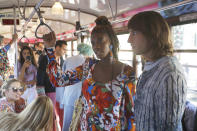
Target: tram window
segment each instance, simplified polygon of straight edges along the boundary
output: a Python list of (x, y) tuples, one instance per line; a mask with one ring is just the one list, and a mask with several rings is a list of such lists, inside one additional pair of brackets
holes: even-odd
[(185, 72), (186, 79), (188, 87), (187, 98), (190, 101), (197, 106), (197, 78), (196, 76), (197, 72), (197, 61), (194, 60), (197, 58), (197, 53), (175, 53), (175, 55), (179, 60), (179, 61), (182, 65)]
[(174, 26), (172, 28), (172, 34), (174, 46), (174, 49), (197, 49), (197, 23), (191, 23), (193, 24), (189, 24)]
[(119, 51), (118, 56), (120, 61), (127, 64), (132, 66), (133, 54), (132, 50), (131, 49), (131, 45), (127, 42), (129, 35), (130, 34), (122, 34), (124, 35), (119, 35), (117, 36), (119, 40), (120, 44), (119, 47)]
[(170, 29), (172, 29), (172, 33), (174, 48), (174, 49), (179, 52), (176, 52), (175, 55), (179, 60), (182, 65), (185, 72), (188, 88), (187, 94), (187, 98), (189, 101), (197, 106), (197, 76), (196, 78), (197, 70), (197, 60), (196, 62), (197, 54), (197, 30), (194, 29), (197, 29), (197, 23), (190, 23), (192, 24), (188, 24), (182, 25), (174, 26)]
[(73, 51), (77, 51), (77, 41), (73, 41)]
[(73, 51), (73, 56), (80, 54), (78, 52), (78, 51)]
[(120, 50), (131, 50), (132, 49), (130, 43), (127, 42), (129, 37), (129, 34), (124, 34), (122, 35), (117, 35), (118, 39), (120, 43), (120, 47), (119, 45)]
[(66, 51), (67, 55), (66, 53), (67, 57), (71, 57), (72, 55), (71, 46), (72, 42), (71, 41), (67, 41), (67, 53)]

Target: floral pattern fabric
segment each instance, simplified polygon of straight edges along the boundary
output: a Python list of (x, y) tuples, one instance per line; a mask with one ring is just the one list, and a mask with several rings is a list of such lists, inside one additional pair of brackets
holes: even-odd
[(1, 98), (0, 101), (0, 112), (15, 112), (15, 104), (10, 104), (5, 97), (3, 98)]
[(82, 98), (84, 105), (81, 117), (80, 118), (80, 123), (78, 129), (80, 131), (93, 131), (97, 130), (116, 131), (121, 131), (125, 130), (129, 131), (133, 131), (134, 127), (133, 101), (135, 93), (134, 74), (131, 67), (127, 65), (125, 66), (123, 71), (113, 80), (105, 84), (99, 83), (93, 80), (92, 76), (92, 72), (96, 63), (99, 60), (87, 59), (84, 65), (78, 67), (74, 70), (65, 72), (62, 72), (58, 66), (55, 60), (53, 49), (48, 49), (47, 53), (50, 62), (48, 66), (49, 70), (49, 74), (50, 80), (56, 87), (61, 87), (73, 84), (78, 82), (82, 80), (83, 81), (82, 88)]
[(7, 45), (1, 49), (0, 50), (0, 61), (1, 67), (0, 65), (1, 69), (0, 67), (0, 73), (3, 78), (3, 80), (8, 80), (10, 73), (11, 68), (10, 68), (9, 64), (9, 60), (7, 55), (7, 51), (10, 49), (10, 45), (9, 44)]

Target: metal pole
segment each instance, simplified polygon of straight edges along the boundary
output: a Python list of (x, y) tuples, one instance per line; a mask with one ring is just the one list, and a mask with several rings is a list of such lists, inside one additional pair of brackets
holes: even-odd
[[(15, 63), (16, 73), (15, 71), (16, 75), (15, 77), (17, 80), (18, 74), (18, 50), (17, 39), (14, 44), (15, 46)], [(14, 30), (13, 34), (16, 34), (17, 33), (16, 26), (17, 22), (16, 24), (17, 20), (16, 22), (16, 7), (15, 4), (13, 9), (14, 17)]]
[(44, 0), (40, 0), (37, 4), (34, 9), (30, 15), (27, 19), (27, 20), (23, 26), (24, 31), (25, 30), (27, 26), (27, 25), (30, 21), (36, 12), (36, 11), (41, 5)]
[(114, 16), (112, 7), (110, 1), (111, 0), (108, 0), (108, 5), (110, 9), (112, 16), (113, 21), (114, 20)]

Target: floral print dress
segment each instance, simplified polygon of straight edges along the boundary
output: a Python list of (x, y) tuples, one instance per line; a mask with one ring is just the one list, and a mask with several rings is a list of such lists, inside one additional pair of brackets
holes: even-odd
[(65, 72), (62, 72), (55, 60), (54, 57), (53, 49), (47, 49), (47, 53), (50, 62), (48, 66), (49, 70), (49, 74), (50, 80), (56, 87), (60, 87), (73, 84), (78, 82), (82, 80), (83, 81), (82, 88), (82, 99), (84, 104), (82, 113), (80, 117), (80, 123), (78, 129), (80, 131), (94, 131), (98, 130), (115, 131), (133, 131), (134, 127), (133, 101), (135, 92), (134, 76), (134, 72), (133, 72), (131, 67), (127, 65), (125, 66), (123, 71), (113, 80), (107, 83), (99, 83), (93, 80), (92, 76), (92, 72), (96, 63), (99, 60), (87, 59), (84, 65), (78, 67), (74, 70)]
[(12, 104), (7, 101), (6, 97), (4, 97), (0, 99), (0, 112), (15, 112), (15, 104), (14, 103)]
[(10, 49), (10, 45), (9, 44), (7, 45), (1, 49), (0, 50), (0, 65), (1, 63), (0, 68), (0, 74), (5, 82), (7, 79), (8, 81), (10, 73), (11, 69), (9, 65), (9, 60), (7, 54), (8, 50)]

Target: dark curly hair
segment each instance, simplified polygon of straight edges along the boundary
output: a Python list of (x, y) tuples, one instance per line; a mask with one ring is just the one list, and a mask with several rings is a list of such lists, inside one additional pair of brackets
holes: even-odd
[(118, 39), (113, 29), (112, 30), (112, 26), (111, 24), (108, 20), (107, 17), (103, 16), (98, 17), (95, 21), (96, 25), (92, 31), (91, 35), (91, 39), (95, 39), (92, 37), (94, 37), (98, 34), (103, 34), (107, 35), (112, 45), (113, 46), (112, 51), (114, 58), (118, 60), (119, 43)]

